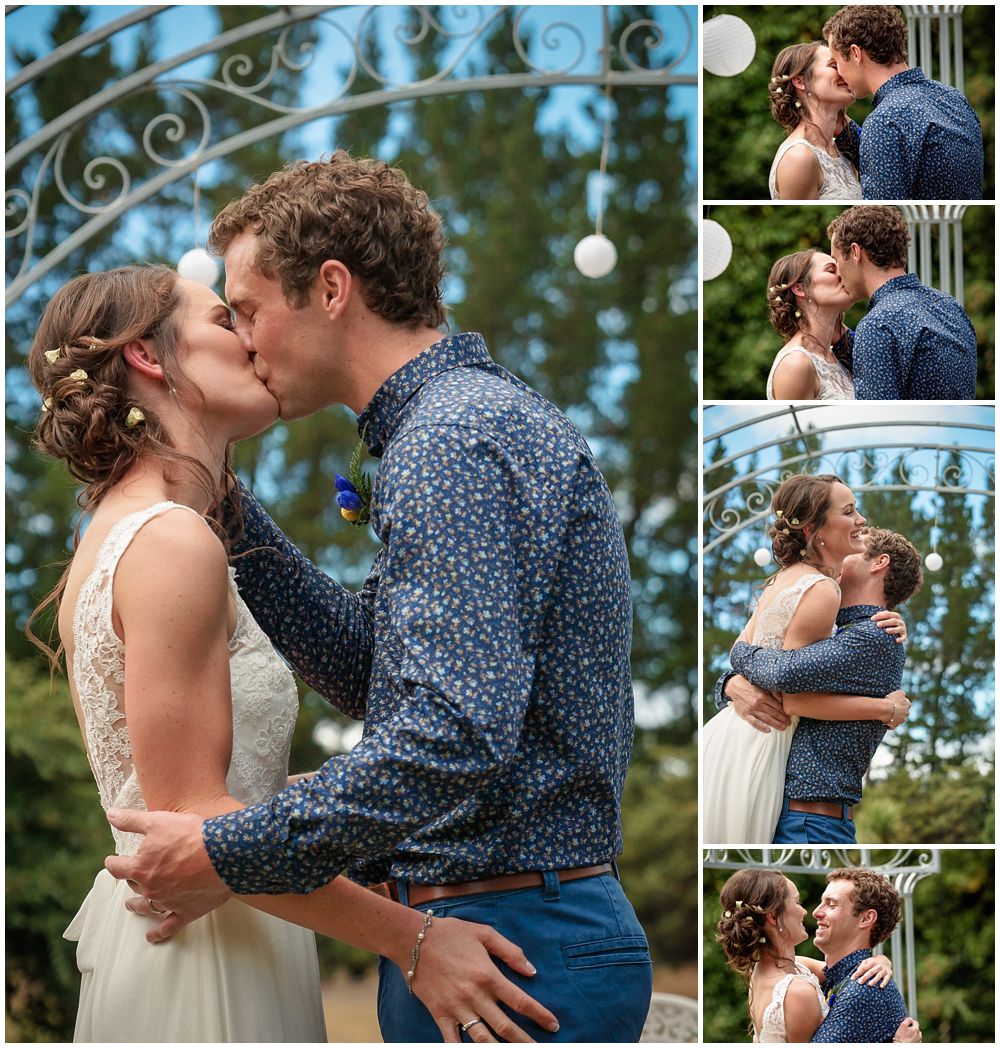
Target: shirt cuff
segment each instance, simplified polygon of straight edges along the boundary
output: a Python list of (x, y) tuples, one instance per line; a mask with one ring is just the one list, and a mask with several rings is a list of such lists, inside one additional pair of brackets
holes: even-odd
[(231, 812), (205, 821), (203, 825), (203, 841), (213, 867), (229, 888), (237, 894), (280, 894), (303, 890), (293, 882), (293, 862), (286, 851), (286, 840), (276, 828), (267, 804)]
[(732, 701), (725, 695), (725, 688), (730, 680), (737, 675), (734, 670), (728, 670), (717, 680), (715, 688), (715, 702), (717, 709), (722, 710)]

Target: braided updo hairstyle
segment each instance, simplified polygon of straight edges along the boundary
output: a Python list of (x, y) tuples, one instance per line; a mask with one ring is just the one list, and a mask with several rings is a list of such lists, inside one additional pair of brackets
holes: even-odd
[(810, 79), (810, 71), (816, 57), (817, 50), (824, 45), (821, 40), (786, 47), (778, 54), (773, 63), (768, 88), (771, 113), (776, 122), (788, 131), (794, 130), (806, 117), (803, 95), (793, 82), (793, 77), (800, 76), (808, 83)]
[[(27, 365), (31, 380), (43, 399), (35, 436), (36, 450), (65, 462), (72, 477), (84, 486), (76, 500), (83, 510), (92, 510), (143, 454), (151, 453), (194, 470), (209, 491), (217, 491), (218, 482), (199, 461), (175, 449), (169, 436), (149, 407), (138, 403), (130, 390), (128, 366), (121, 351), (128, 342), (143, 338), (153, 342), (169, 388), (203, 399), (197, 387), (185, 376), (177, 358), (178, 323), (175, 316), (182, 297), (175, 272), (167, 266), (131, 266), (76, 277), (57, 292), (47, 305), (29, 353)], [(57, 586), (35, 610), (28, 622), (27, 634), (57, 668), (60, 648), (55, 651), (32, 632), (31, 625), (49, 605), (58, 606), (68, 572), (68, 566)], [(80, 538), (78, 525), (73, 548)]]
[(813, 259), (818, 249), (811, 248), (778, 258), (769, 272), (767, 295), (769, 322), (776, 332), (787, 340), (796, 335), (803, 327), (800, 303), (791, 288), (797, 284), (807, 290), (811, 283), (811, 271)]
[[(779, 486), (772, 499), (772, 509), (775, 519), (768, 532), (772, 542), (772, 553), (777, 564), (783, 569), (803, 561), (821, 569), (822, 556), (814, 544), (815, 534), (825, 523), (829, 509), (832, 484), (843, 483), (840, 477), (830, 474), (811, 475), (797, 474), (788, 478)], [(811, 538), (806, 536), (804, 529), (810, 525), (813, 530)]]
[(784, 875), (773, 869), (745, 869), (737, 872), (725, 882), (720, 894), (722, 914), (717, 924), (716, 942), (721, 946), (727, 962), (730, 967), (744, 976), (748, 983), (754, 966), (768, 948), (766, 917), (771, 914), (778, 918), (784, 912), (788, 887)]

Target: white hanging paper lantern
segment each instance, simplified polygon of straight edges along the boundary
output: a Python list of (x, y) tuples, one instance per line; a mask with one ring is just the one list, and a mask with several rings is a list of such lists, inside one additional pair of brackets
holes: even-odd
[(927, 555), (924, 562), (928, 571), (935, 572), (939, 571), (943, 565), (943, 559), (940, 554), (935, 551)]
[(613, 270), (617, 261), (617, 253), (613, 243), (603, 235), (589, 235), (581, 240), (574, 249), (574, 263), (583, 276), (596, 279), (605, 276)]
[(729, 14), (723, 14), (710, 19), (703, 24), (703, 63), (706, 70), (718, 76), (734, 76), (744, 71), (753, 60), (756, 49), (755, 37), (749, 25), (741, 19)]
[(772, 558), (771, 550), (765, 547), (761, 547), (756, 549), (753, 555), (754, 562), (757, 566), (762, 568), (766, 566), (771, 562)]
[(716, 278), (727, 268), (732, 256), (732, 241), (727, 231), (718, 223), (711, 219), (703, 221), (703, 280), (710, 280)]
[(177, 265), (177, 273), (182, 277), (210, 287), (214, 286), (219, 276), (219, 266), (218, 261), (202, 248), (195, 248), (187, 252), (182, 256)]

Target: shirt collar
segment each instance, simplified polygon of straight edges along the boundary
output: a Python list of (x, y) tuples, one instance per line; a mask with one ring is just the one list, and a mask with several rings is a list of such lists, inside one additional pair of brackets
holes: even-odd
[(906, 274), (892, 278), (882, 285), (871, 295), (869, 303), (869, 310), (885, 295), (896, 291), (919, 286), (919, 279), (915, 273), (906, 273)]
[(845, 626), (857, 622), (868, 619), (877, 612), (886, 610), (884, 606), (874, 605), (856, 605), (847, 607), (841, 609), (837, 616), (837, 626)]
[(896, 74), (884, 83), (876, 92), (873, 97), (873, 107), (877, 106), (891, 91), (899, 87), (927, 81), (927, 77), (920, 67), (913, 67)]
[(832, 966), (824, 966), (824, 987), (828, 992), (836, 989), (841, 982), (849, 977), (862, 960), (871, 956), (873, 952), (869, 949), (859, 949), (842, 958)]
[(480, 366), (492, 363), (483, 337), (478, 333), (466, 332), (445, 338), (433, 344), (388, 377), (358, 417), (358, 430), (372, 455), (380, 458), (399, 425), (404, 407), (410, 399), (426, 382), (451, 369), (468, 366)]

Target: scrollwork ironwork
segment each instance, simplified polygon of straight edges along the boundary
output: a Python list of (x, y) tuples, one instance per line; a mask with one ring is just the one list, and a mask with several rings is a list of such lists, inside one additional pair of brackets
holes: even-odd
[[(365, 44), (375, 19), (387, 18), (386, 8), (370, 7), (355, 21), (346, 8), (333, 11), (328, 5), (313, 11), (291, 7), (248, 24), (130, 76), (128, 85), (112, 86), (84, 107), (85, 114), (70, 128), (64, 116), (31, 135), (31, 149), (48, 151), (31, 176), (33, 184), (8, 188), (5, 197), (6, 237), (11, 250), (20, 239), (21, 260), (16, 276), (8, 285), (8, 305), (57, 262), (52, 256), (39, 262), (33, 258), (33, 227), (38, 218), (38, 196), (50, 171), (62, 200), (83, 216), (94, 216), (85, 226), (101, 229), (164, 182), (188, 176), (203, 154), (216, 157), (261, 137), (349, 109), (422, 96), (446, 81), (457, 91), (490, 88), (492, 74), (466, 76), (461, 64), (502, 24), (504, 14), (512, 14), (512, 45), (524, 69), (503, 74), (504, 86), (554, 85), (563, 82), (599, 85), (618, 83), (651, 86), (698, 82), (696, 75), (673, 73), (695, 44), (689, 14), (677, 8), (687, 30), (676, 55), (660, 69), (642, 65), (634, 56), (638, 44), (649, 54), (666, 42), (669, 30), (651, 19), (634, 19), (621, 28), (613, 45), (609, 38), (608, 8), (602, 9), (603, 45), (589, 58), (585, 33), (564, 17), (552, 17), (530, 27), (534, 48), (527, 45), (529, 6), (485, 8), (472, 5), (447, 9), (447, 18), (422, 7), (411, 8), (416, 18), (396, 22), (393, 37), (415, 57), (410, 70), (397, 61), (390, 76), (374, 66)], [(152, 170), (137, 176), (134, 154), (116, 156), (108, 149), (87, 160), (76, 178), (70, 174), (70, 145), (97, 115), (143, 91), (179, 98), (198, 115), (195, 123), (176, 105), (167, 106), (147, 123), (141, 135), (142, 157)], [(304, 26), (336, 34), (342, 67), (323, 105), (295, 105), (269, 96), (281, 73), (301, 77), (314, 65), (321, 43), (312, 36), (297, 43), (291, 34)], [(227, 94), (284, 117), (211, 145), (214, 131), (209, 100), (213, 93)], [(243, 50), (224, 59), (217, 78), (166, 75), (186, 61), (212, 51), (253, 37), (256, 30), (279, 35), (259, 63)], [(442, 48), (441, 66), (428, 75), (418, 75), (417, 50), (434, 34), (447, 46)], [(7, 153), (8, 170), (32, 156), (26, 139)], [(361, 96), (350, 95), (363, 71), (376, 86)], [(92, 194), (108, 193), (104, 200), (81, 199), (79, 185)], [(156, 142), (159, 137), (182, 150), (173, 156)], [(561, 56), (548, 64), (534, 52)], [(87, 227), (78, 236), (93, 235)]]

